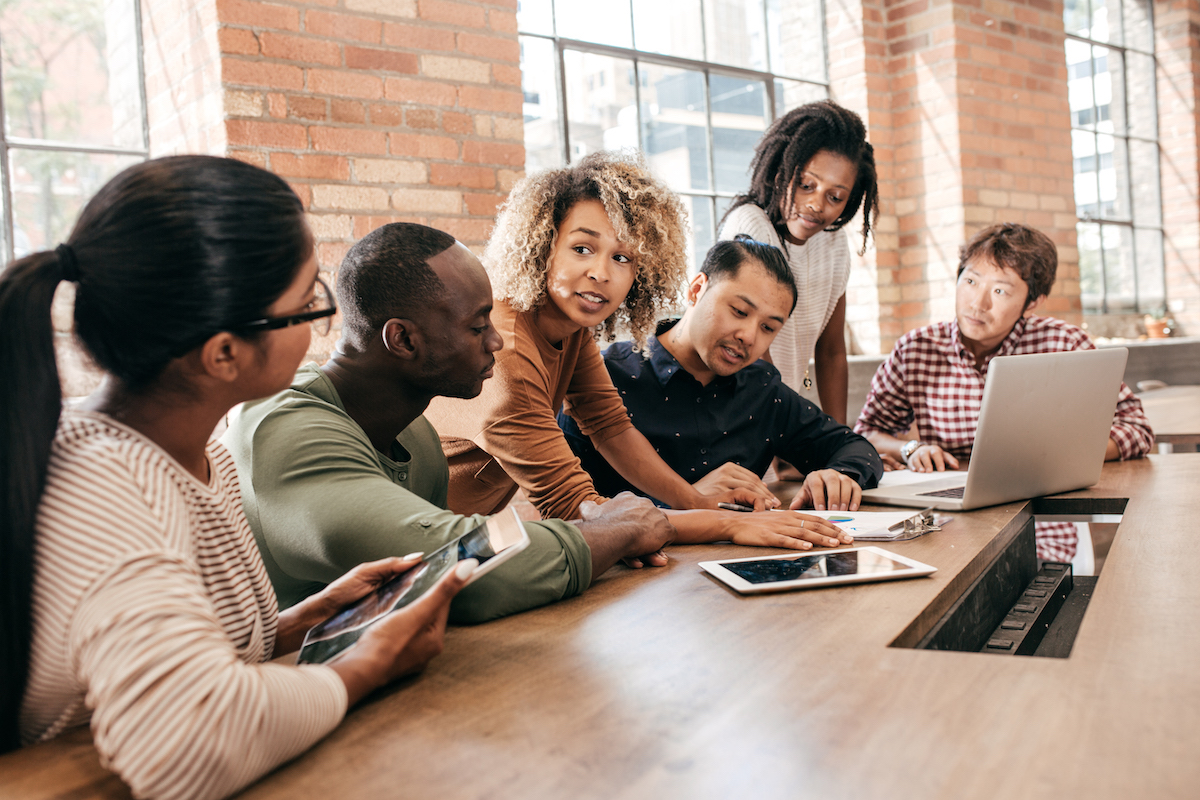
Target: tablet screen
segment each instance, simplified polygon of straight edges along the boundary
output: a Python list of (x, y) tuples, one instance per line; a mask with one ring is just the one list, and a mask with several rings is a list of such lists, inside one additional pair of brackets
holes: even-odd
[(801, 581), (836, 576), (865, 575), (879, 575), (914, 569), (873, 550), (856, 550), (842, 553), (821, 553), (785, 559), (768, 559), (748, 561), (722, 562), (724, 568), (752, 584), (761, 584), (788, 581)]
[(411, 604), (436, 584), (438, 580), (460, 561), (473, 557), (482, 564), (520, 541), (522, 534), (520, 527), (502, 524), (505, 520), (493, 518), (456, 540), (431, 553), (417, 566), (387, 581), (377, 589), (310, 630), (307, 635), (298, 659), (299, 663), (324, 663), (351, 646), (373, 622), (387, 614)]

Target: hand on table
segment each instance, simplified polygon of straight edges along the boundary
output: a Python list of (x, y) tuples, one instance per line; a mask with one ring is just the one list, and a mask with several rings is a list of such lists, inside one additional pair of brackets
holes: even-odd
[(814, 545), (832, 547), (853, 543), (853, 536), (823, 518), (792, 511), (772, 511), (751, 513), (726, 512), (732, 517), (728, 521), (729, 540), (736, 544), (786, 548), (791, 549), (811, 549)]
[(734, 503), (754, 508), (759, 511), (777, 507), (781, 504), (756, 474), (744, 467), (731, 462), (727, 462), (694, 483), (693, 488), (713, 501), (711, 507), (715, 508), (717, 502)]
[(808, 506), (820, 510), (858, 510), (861, 500), (862, 490), (858, 483), (847, 475), (831, 469), (811, 471), (805, 478), (803, 485), (789, 505), (792, 510)]
[(675, 538), (675, 530), (664, 514), (648, 500), (628, 492), (623, 492), (601, 504), (586, 500), (580, 506), (582, 521), (579, 525), (583, 530), (589, 526), (604, 527), (605, 535), (617, 538), (621, 558), (629, 567), (640, 568), (645, 565), (658, 567), (665, 566), (669, 560), (662, 548)]
[(924, 472), (943, 471), (947, 469), (959, 469), (959, 463), (953, 455), (934, 444), (922, 444), (911, 453), (907, 461), (908, 468), (915, 472)]

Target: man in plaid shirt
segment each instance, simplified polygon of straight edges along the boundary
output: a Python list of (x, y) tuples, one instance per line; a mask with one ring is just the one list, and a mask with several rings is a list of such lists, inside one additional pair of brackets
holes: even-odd
[[(973, 445), (988, 367), (996, 356), (1091, 349), (1095, 347), (1084, 330), (1055, 318), (1026, 315), (1042, 303), (1054, 283), (1057, 265), (1056, 247), (1046, 235), (1022, 225), (1005, 223), (981, 231), (961, 250), (956, 293), (956, 319), (916, 329), (903, 336), (876, 373), (855, 430), (873, 443), (885, 462), (920, 472), (959, 468), (959, 460), (969, 457)], [(1155, 438), (1139, 401), (1122, 382), (1105, 456), (1106, 460), (1139, 458), (1147, 453)], [(1079, 537), (1073, 523), (1039, 523), (1036, 527), (1037, 555), (1044, 560), (1072, 561)], [(915, 422), (918, 439), (903, 439)]]

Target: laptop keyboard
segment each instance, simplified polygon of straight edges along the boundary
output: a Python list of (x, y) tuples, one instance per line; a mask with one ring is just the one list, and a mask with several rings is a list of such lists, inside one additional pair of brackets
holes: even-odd
[(965, 486), (959, 486), (943, 490), (919, 493), (919, 496), (925, 496), (963, 499)]

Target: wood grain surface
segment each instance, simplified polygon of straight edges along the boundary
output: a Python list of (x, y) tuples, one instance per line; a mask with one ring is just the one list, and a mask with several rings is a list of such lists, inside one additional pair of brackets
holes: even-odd
[[(960, 514), (940, 533), (884, 547), (939, 567), (929, 578), (750, 597), (739, 596), (698, 569), (698, 561), (755, 553), (729, 544), (671, 548), (671, 565), (657, 570), (612, 569), (581, 597), (489, 624), (450, 630), (445, 651), (423, 675), (373, 697), (312, 751), (246, 790), (246, 798), (406, 797), (411, 798), (932, 798), (1195, 797), (1200, 779), (1200, 635), (1199, 454), (1179, 454), (1106, 465), (1099, 486), (1063, 497), (1072, 511), (1129, 502), (1071, 656), (1064, 660), (916, 650), (892, 645), (916, 641), (1024, 524), (1034, 504), (1017, 503)], [(7, 798), (126, 797), (124, 788), (100, 768), (86, 733), (77, 733), (0, 758), (0, 794)]]

